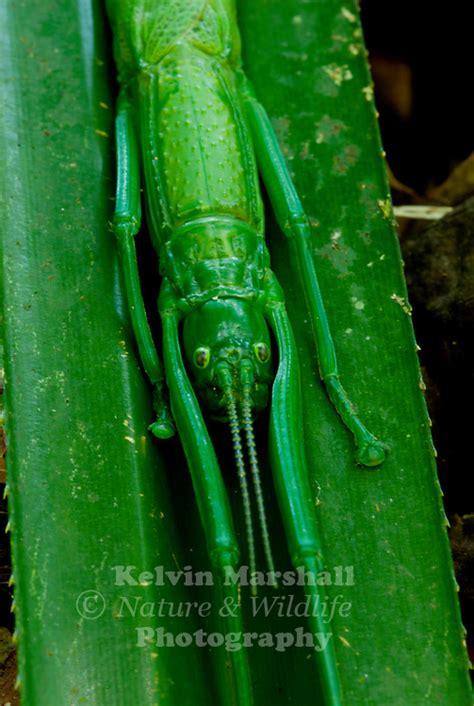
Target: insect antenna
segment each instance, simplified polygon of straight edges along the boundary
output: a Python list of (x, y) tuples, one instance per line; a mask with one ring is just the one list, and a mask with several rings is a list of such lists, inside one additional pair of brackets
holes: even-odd
[(242, 371), (242, 388), (243, 392), (242, 407), (242, 419), (245, 432), (248, 451), (256, 498), (261, 531), (265, 555), (269, 572), (273, 579), (273, 586), (277, 588), (277, 583), (275, 577), (275, 569), (270, 542), (265, 510), (264, 499), (261, 485), (260, 472), (258, 463), (257, 452), (253, 427), (251, 408), (251, 383), (248, 379), (249, 370), (244, 368)]
[[(249, 559), (250, 576), (254, 575), (256, 571), (255, 545), (250, 500), (247, 477), (244, 461), (242, 443), (240, 433), (240, 427), (235, 399), (232, 387), (232, 380), (230, 372), (227, 368), (222, 368), (218, 371), (219, 381), (225, 395), (235, 458), (240, 484), (243, 504)], [(251, 589), (254, 594), (256, 587), (252, 585)]]

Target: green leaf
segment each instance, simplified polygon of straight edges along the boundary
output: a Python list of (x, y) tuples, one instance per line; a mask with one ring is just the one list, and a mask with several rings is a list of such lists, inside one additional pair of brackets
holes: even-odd
[[(6, 156), (1, 183), (2, 259), (9, 491), (23, 706), (78, 704), (212, 704), (225, 699), (226, 670), (216, 650), (138, 647), (139, 629), (163, 625), (170, 630), (191, 632), (204, 624), (195, 619), (132, 617), (123, 604), (213, 600), (213, 592), (192, 586), (118, 586), (114, 567), (132, 565), (142, 569), (207, 568), (203, 539), (187, 469), (178, 443), (156, 444), (146, 431), (152, 416), (149, 391), (139, 368), (123, 299), (114, 241), (106, 226), (113, 209), (112, 106), (100, 4), (55, 2), (54, 14), (40, 1), (2, 5), (0, 152)], [(306, 449), (327, 567), (353, 567), (354, 585), (327, 587), (330, 601), (341, 595), (350, 606), (345, 617), (337, 613), (329, 624), (335, 640), (345, 701), (352, 706), (431, 704), (466, 706), (471, 703), (454, 580), (399, 251), (394, 230), (364, 51), (355, 6), (338, 0), (271, 2), (240, 0), (240, 15), (247, 69), (275, 125), (313, 228), (315, 260), (337, 349), (342, 380), (366, 424), (391, 447), (383, 467), (370, 471), (355, 467), (353, 441), (335, 413), (319, 380), (313, 338), (291, 250), (268, 213), (268, 236), (273, 264), (284, 286), (301, 356)], [(317, 677), (308, 649), (249, 651), (256, 704), (319, 703)], [(307, 624), (302, 617), (253, 618), (242, 588), (247, 630), (291, 631)], [(228, 440), (218, 440), (238, 531), (244, 537), (242, 514)], [(290, 568), (277, 511), (269, 519), (279, 567)], [(266, 419), (260, 420), (258, 441), (265, 473), (265, 494), (272, 500), (271, 472), (265, 457)], [(84, 591), (98, 591), (105, 598), (105, 613), (94, 619), (102, 604), (96, 593), (77, 601)], [(277, 593), (303, 600), (303, 589)]]
[(450, 553), (421, 378), (377, 124), (358, 13), (354, 3), (326, 0), (315, 3), (293, 0), (283, 4), (244, 0), (240, 2), (245, 64), (259, 96), (270, 113), (313, 228), (314, 257), (338, 355), (342, 381), (368, 427), (391, 447), (385, 464), (375, 471), (355, 467), (352, 439), (340, 422), (319, 382), (313, 338), (296, 268), (288, 244), (270, 220), (268, 229), (272, 260), (284, 287), (301, 354), (306, 447), (327, 566), (353, 566), (355, 586), (327, 589), (331, 600), (341, 593), (352, 606), (347, 618), (336, 614), (332, 620), (345, 699), (348, 704), (400, 706), (437, 703), (464, 706), (471, 703), (466, 654)]
[[(54, 14), (47, 2), (1, 4), (1, 129), (2, 261), (9, 497), (22, 706), (63, 706), (67, 704), (148, 705), (170, 701), (171, 692), (177, 703), (212, 702), (212, 691), (205, 681), (209, 668), (204, 650), (184, 651), (185, 659), (171, 650), (158, 653), (152, 644), (140, 648), (138, 628), (156, 624), (156, 620), (122, 611), (124, 597), (131, 603), (184, 598), (182, 587), (118, 586), (113, 566), (132, 565), (143, 571), (160, 564), (175, 569), (189, 561), (180, 548), (170, 500), (169, 477), (147, 428), (152, 414), (149, 395), (135, 357), (119, 279), (114, 238), (107, 226), (113, 207), (113, 104), (108, 84), (103, 21), (88, 3), (55, 2)], [(183, 669), (193, 674), (192, 683), (179, 677)]]

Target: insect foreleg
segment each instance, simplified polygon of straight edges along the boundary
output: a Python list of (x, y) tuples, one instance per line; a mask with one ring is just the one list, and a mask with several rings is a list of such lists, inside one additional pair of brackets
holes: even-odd
[[(308, 584), (304, 591), (318, 604), (324, 600), (323, 588), (316, 585), (317, 573), (323, 569), (320, 542), (304, 458), (304, 443), (301, 424), (301, 402), (298, 357), (292, 331), (284, 305), (279, 301), (268, 306), (265, 312), (276, 338), (279, 351), (279, 364), (272, 391), (270, 426), (270, 448), (275, 487), (289, 545), (290, 555), (295, 569), (303, 568), (306, 574), (314, 578), (314, 585)], [(333, 643), (330, 638), (325, 649), (315, 653), (319, 673), (324, 706), (341, 706), (342, 702)], [(327, 628), (318, 609), (311, 612), (309, 619), (313, 633), (326, 634)]]
[(293, 239), (303, 282), (303, 287), (310, 311), (316, 339), (321, 377), (325, 384), (330, 398), (344, 422), (354, 435), (357, 448), (357, 461), (367, 466), (374, 466), (382, 463), (385, 457), (386, 446), (365, 428), (359, 419), (340, 381), (335, 350), (312, 257), (310, 243), (310, 226), (289, 173), (275, 133), (264, 108), (254, 96), (250, 85), (247, 81), (245, 91), (247, 112), (258, 164), (278, 222), (284, 233)]
[[(174, 295), (164, 280), (159, 301), (159, 307), (163, 325), (163, 353), (172, 411), (188, 462), (211, 563), (217, 575), (220, 606), (230, 604), (237, 610), (221, 612), (225, 626), (225, 633), (235, 633), (242, 636), (243, 628), (237, 584), (227, 580), (230, 567), (236, 573), (239, 551), (226, 490), (213, 446), (194, 391), (187, 374), (180, 349), (178, 326), (181, 316), (175, 305)], [(238, 706), (252, 706), (252, 692), (246, 650), (240, 649), (229, 654), (232, 667), (233, 690)]]
[(138, 148), (128, 100), (123, 90), (118, 100), (116, 126), (117, 173), (116, 206), (113, 221), (113, 230), (118, 239), (129, 309), (133, 328), (144, 368), (154, 387), (154, 407), (158, 419), (149, 427), (155, 435), (161, 438), (168, 438), (174, 434), (174, 427), (165, 396), (163, 370), (151, 334), (143, 301), (138, 270), (134, 237), (139, 230), (141, 218), (140, 195), (140, 178)]

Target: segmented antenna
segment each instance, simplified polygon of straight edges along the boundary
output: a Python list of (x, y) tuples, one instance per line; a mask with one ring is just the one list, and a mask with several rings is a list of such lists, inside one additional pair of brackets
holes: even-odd
[[(221, 386), (225, 395), (235, 458), (240, 483), (243, 505), (248, 549), (250, 576), (253, 576), (256, 571), (256, 564), (255, 547), (253, 526), (249, 492), (244, 460), (236, 403), (232, 388), (232, 382), (229, 383), (228, 377), (222, 369), (220, 377)], [(252, 584), (252, 594), (255, 588)]]
[(258, 510), (261, 531), (267, 565), (269, 570), (273, 576), (274, 582), (274, 586), (276, 587), (275, 571), (273, 558), (270, 543), (263, 496), (260, 477), (260, 472), (258, 464), (255, 439), (253, 429), (251, 409), (251, 384), (243, 384), (242, 417), (243, 425), (245, 430), (251, 470), (252, 474)]

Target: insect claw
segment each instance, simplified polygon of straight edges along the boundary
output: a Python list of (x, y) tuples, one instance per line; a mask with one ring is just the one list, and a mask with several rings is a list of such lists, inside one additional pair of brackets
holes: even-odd
[(170, 438), (175, 435), (175, 429), (173, 423), (165, 421), (156, 421), (149, 425), (148, 429), (151, 431), (154, 436), (160, 439), (166, 439)]
[(156, 384), (153, 393), (153, 406), (157, 417), (156, 421), (149, 425), (148, 429), (151, 431), (154, 436), (160, 439), (168, 439), (175, 435), (175, 428), (173, 419), (167, 401), (164, 397), (163, 385)]
[(385, 460), (386, 452), (388, 451), (388, 447), (382, 442), (373, 437), (373, 438), (365, 442), (357, 449), (356, 458), (358, 464), (371, 468), (380, 465)]

